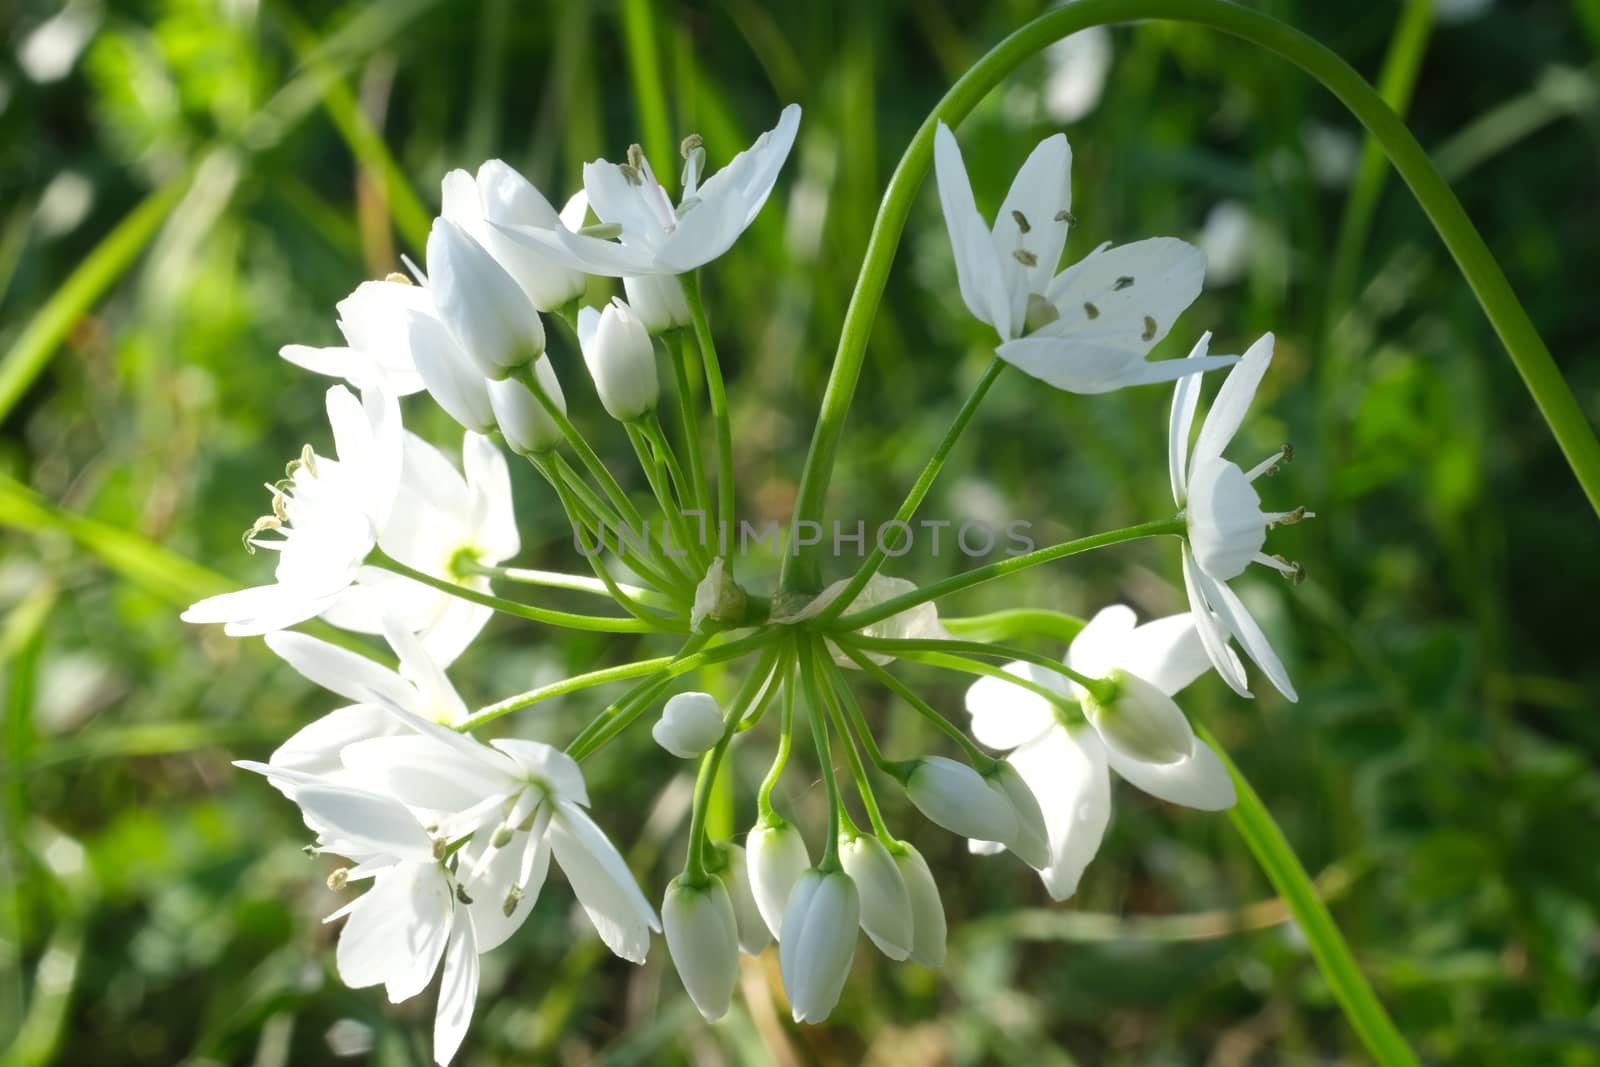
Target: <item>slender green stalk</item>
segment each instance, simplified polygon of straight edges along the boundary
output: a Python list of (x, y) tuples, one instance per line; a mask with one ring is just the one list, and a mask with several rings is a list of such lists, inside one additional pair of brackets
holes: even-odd
[(620, 583), (609, 584), (598, 578), (553, 571), (487, 565), (468, 560), (461, 564), (462, 570), (468, 573), (520, 583), (614, 598), (613, 588), (635, 599), (654, 599), (663, 606), (670, 604), (665, 597), (651, 589)]
[(550, 699), (611, 682), (651, 675), (666, 669), (675, 661), (675, 657), (657, 657), (572, 676), (513, 696), (479, 709), (455, 728), (463, 732), (471, 731), (508, 714)]
[[(990, 364), (949, 427), (895, 515), (894, 522), (901, 524), (909, 523), (929, 491), (953, 449), (989, 391), (1007, 365), (995, 357)], [(878, 543), (838, 597), (818, 615), (818, 626), (824, 626), (839, 615), (855, 598), (888, 557), (900, 545), (902, 525), (892, 530), (888, 544)]]
[(778, 819), (771, 803), (771, 795), (787, 763), (792, 745), (796, 679), (791, 670), (793, 662), (784, 664), (784, 670), (780, 735), (773, 761), (757, 792), (758, 822), (771, 825)]
[(683, 620), (662, 618), (657, 623), (645, 619), (595, 616), (541, 608), (483, 593), (469, 587), (420, 571), (390, 557), (380, 548), (375, 548), (370, 561), (373, 565), (411, 579), (453, 596), (488, 607), (500, 612), (549, 625), (593, 632), (622, 633), (687, 632), (687, 624)]
[(688, 546), (701, 570), (711, 562), (706, 555), (705, 520), (708, 515), (698, 499), (705, 487), (696, 484), (681, 465), (656, 413), (652, 410), (638, 425), (638, 429), (648, 443), (658, 463), (664, 464), (674, 492), (670, 499), (676, 500), (680, 517), (693, 509), (699, 509), (702, 519), (700, 536), (689, 541)]
[(972, 641), (939, 639), (903, 639), (873, 638), (857, 635), (840, 635), (835, 638), (842, 646), (897, 655), (928, 652), (972, 656), (999, 656), (1028, 663), (1053, 672), (1108, 701), (1113, 697), (1114, 692), (1105, 680), (1092, 678), (1074, 670), (1058, 659), (1026, 650), (998, 644)]
[(880, 770), (888, 774), (894, 775), (894, 763), (885, 757), (878, 745), (863, 711), (842, 671), (835, 670), (831, 676), (835, 694), (845, 709), (858, 734), (871, 762)]
[(841, 645), (841, 650), (866, 673), (909, 705), (939, 730), (947, 735), (962, 749), (982, 773), (993, 766), (995, 761), (985, 753), (963, 732), (902, 682), (859, 650), (848, 645)]
[(731, 540), (736, 520), (731, 428), (731, 424), (722, 372), (702, 300), (698, 272), (691, 272), (681, 278), (689, 307), (706, 379), (710, 410), (713, 418), (718, 465), (718, 543), (720, 549), (723, 539)]
[(632, 549), (627, 539), (622, 536), (622, 520), (615, 516), (584, 482), (582, 478), (561, 455), (552, 453), (548, 461), (551, 483), (575, 519), (597, 538), (596, 554), (603, 543), (604, 529), (609, 525), (617, 534), (616, 554), (641, 577), (678, 602), (687, 603), (692, 597), (692, 587), (681, 575), (667, 573)]
[(1218, 753), (1233, 779), (1238, 799), (1229, 816), (1278, 894), (1289, 907), (1317, 963), (1345, 1015), (1377, 1063), (1385, 1067), (1417, 1067), (1419, 1061), (1366, 980), (1310, 876), (1255, 791), (1206, 728), (1197, 723), (1195, 732)]
[(828, 734), (814, 655), (810, 646), (817, 643), (808, 636), (802, 638), (802, 646), (798, 661), (798, 669), (804, 685), (810, 726), (818, 754), (819, 764), (828, 802), (828, 827), (824, 854), (816, 869), (826, 872), (840, 869), (838, 840), (843, 816), (843, 811)]
[(818, 672), (828, 681), (821, 688), (836, 730), (843, 743), (857, 789), (873, 832), (885, 845), (892, 844), (896, 840), (889, 830), (880, 810), (875, 794), (845, 716), (842, 705), (837, 695), (839, 669), (826, 654), (821, 643), (813, 645)]
[(954, 636), (977, 640), (999, 641), (1031, 636), (1045, 637), (1069, 644), (1084, 627), (1085, 621), (1069, 614), (1047, 609), (1022, 609), (1003, 610), (978, 616), (941, 618), (941, 625)]
[(1184, 529), (1183, 519), (1175, 518), (1154, 521), (1078, 539), (1000, 561), (956, 575), (835, 620), (828, 632), (837, 633), (854, 631), (896, 615), (911, 608), (1044, 563), (1099, 548), (1151, 536), (1181, 534)]
[[(660, 454), (652, 450), (652, 446), (640, 428), (629, 424), (625, 429), (639, 460), (641, 467), (662, 511), (667, 526), (678, 541), (681, 553), (699, 570), (710, 562), (702, 559), (703, 550), (699, 540), (690, 533), (681, 508), (677, 505), (670, 488), (667, 466)], [(676, 555), (663, 543), (662, 553), (670, 558)]]
[[(657, 168), (669, 166), (674, 154), (666, 102), (668, 98), (667, 89), (661, 73), (655, 21), (652, 0), (622, 0), (623, 37), (644, 143)], [(671, 171), (661, 171), (662, 175), (670, 182)]]
[[(1595, 510), (1600, 514), (1600, 442), (1495, 259), (1448, 186), (1412, 134), (1378, 94), (1355, 70), (1327, 47), (1270, 16), (1223, 0), (1080, 0), (1047, 11), (996, 45), (955, 83), (917, 131), (893, 173), (880, 207), (840, 334), (839, 344), (802, 474), (795, 509), (796, 521), (817, 521), (820, 517), (845, 421), (860, 376), (872, 325), (907, 218), (930, 164), (937, 123), (957, 124), (1005, 77), (1047, 45), (1089, 26), (1144, 19), (1164, 19), (1208, 26), (1250, 42), (1289, 60), (1330, 90), (1374, 137), (1409, 187), (1457, 263), (1530, 392)], [(805, 546), (787, 559), (779, 587), (785, 592), (814, 593), (820, 588), (820, 559), (815, 546)]]
[(696, 507), (709, 515), (710, 507), (710, 496), (699, 429), (700, 421), (688, 370), (684, 332), (680, 329), (670, 331), (661, 338), (669, 353), (674, 376), (675, 394), (688, 465), (688, 474), (692, 487)]
[(994, 665), (975, 659), (947, 653), (911, 651), (902, 653), (899, 658), (963, 673), (996, 678), (1024, 689), (1045, 700), (1070, 721), (1083, 721), (1082, 708), (1075, 699)]
[(706, 823), (712, 791), (723, 757), (747, 710), (751, 710), (757, 701), (763, 702), (772, 695), (769, 683), (778, 669), (783, 649), (771, 645), (762, 655), (757, 665), (740, 688), (726, 712), (724, 729), (716, 745), (703, 757), (698, 774), (688, 836), (688, 849), (684, 877), (685, 885), (704, 886), (708, 881), (705, 852)]

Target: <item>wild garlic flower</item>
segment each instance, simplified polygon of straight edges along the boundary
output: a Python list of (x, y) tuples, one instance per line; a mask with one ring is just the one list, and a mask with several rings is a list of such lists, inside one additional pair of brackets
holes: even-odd
[(583, 295), (586, 285), (584, 274), (558, 263), (549, 253), (510, 238), (500, 227), (516, 226), (581, 228), (589, 206), (583, 191), (573, 195), (559, 213), (536, 187), (509, 165), (499, 160), (488, 160), (480, 166), (475, 177), (460, 169), (449, 172), (442, 181), (442, 217), (458, 225), (494, 258), (539, 312), (556, 312)]
[(421, 287), (413, 285), (402, 275), (396, 274), (385, 280), (363, 282), (351, 294), (336, 305), (338, 327), (346, 340), (346, 346), (320, 347), (296, 344), (282, 346), (280, 356), (289, 362), (309, 371), (345, 380), (358, 389), (371, 385), (396, 398), (420, 392), (426, 385), (415, 364), (408, 337), (408, 314), (413, 313), (432, 314), (431, 298)]
[[(1202, 424), (1190, 453), (1190, 438), (1199, 398), (1200, 378), (1180, 378), (1172, 403), (1169, 440), (1169, 472), (1174, 501), (1184, 512), (1187, 528), (1182, 557), (1183, 575), (1196, 626), (1209, 659), (1225, 682), (1242, 696), (1250, 696), (1242, 665), (1228, 642), (1234, 639), (1288, 700), (1299, 699), (1285, 667), (1245, 605), (1227, 584), (1256, 562), (1298, 580), (1304, 575), (1301, 566), (1262, 552), (1268, 529), (1314, 516), (1302, 506), (1285, 512), (1264, 513), (1253, 483), (1290, 460), (1293, 450), (1287, 445), (1246, 472), (1221, 455), (1233, 439), (1271, 361), (1274, 339), (1269, 333), (1253, 344), (1226, 378)], [(1191, 353), (1190, 361), (1204, 361), (1208, 334)]]
[(794, 143), (800, 117), (800, 106), (792, 104), (785, 108), (776, 127), (759, 136), (751, 147), (735, 155), (723, 169), (701, 181), (707, 153), (696, 135), (683, 142), (684, 163), (680, 201), (674, 205), (638, 145), (631, 146), (624, 164), (598, 159), (583, 166), (584, 188), (590, 206), (601, 222), (600, 232), (614, 235), (616, 239), (555, 224), (539, 225), (496, 223), (504, 234), (531, 249), (548, 251), (571, 268), (592, 274), (617, 277), (687, 273), (721, 256), (753, 221), (767, 199)]
[(1128, 386), (1166, 381), (1233, 363), (1233, 357), (1148, 362), (1144, 359), (1201, 291), (1205, 265), (1199, 249), (1174, 238), (1156, 238), (1122, 246), (1103, 245), (1063, 272), (1056, 272), (1072, 222), (1070, 182), (1071, 150), (1064, 135), (1056, 134), (1039, 143), (1018, 172), (991, 228), (978, 209), (958, 144), (949, 128), (940, 122), (935, 136), (935, 161), (940, 198), (954, 252), (961, 297), (975, 317), (994, 328), (1000, 339), (998, 357), (1052, 386), (1074, 393), (1098, 394)]

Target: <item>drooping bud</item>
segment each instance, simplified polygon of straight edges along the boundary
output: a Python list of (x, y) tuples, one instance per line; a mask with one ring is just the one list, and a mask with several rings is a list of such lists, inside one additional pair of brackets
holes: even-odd
[(803, 838), (796, 827), (785, 821), (759, 822), (749, 833), (746, 844), (746, 859), (751, 891), (762, 919), (773, 936), (780, 936), (786, 907), (790, 896), (799, 880), (811, 867), (809, 854)]
[[(488, 380), (486, 384), (492, 410), (508, 445), (521, 455), (537, 455), (557, 446), (564, 439), (561, 431), (539, 400), (528, 387), (516, 379), (509, 377), (499, 381)], [(557, 409), (564, 414), (567, 410), (564, 395), (548, 356), (542, 356), (534, 363), (533, 372), (536, 380)]]
[(903, 840), (890, 849), (908, 893), (913, 929), (913, 939), (909, 958), (922, 966), (936, 968), (943, 964), (946, 954), (947, 925), (938, 888), (928, 865), (920, 853)]
[(1011, 850), (1032, 868), (1042, 869), (1050, 864), (1050, 851), (1049, 834), (1042, 810), (1035, 795), (1009, 761), (1001, 761), (994, 772), (987, 780), (1005, 796), (1016, 814), (1018, 830), (1015, 840), (1006, 843)]
[(679, 758), (694, 758), (710, 750), (720, 739), (724, 729), (722, 712), (715, 698), (705, 692), (687, 692), (674, 695), (665, 702), (660, 719), (652, 726), (652, 735), (660, 746)]
[(660, 396), (654, 351), (649, 335), (639, 317), (627, 303), (615, 299), (601, 311), (586, 307), (579, 312), (578, 332), (583, 355), (602, 403), (608, 413), (618, 421), (629, 422), (654, 409)]
[(623, 284), (629, 305), (633, 308), (649, 333), (656, 335), (678, 328), (690, 326), (692, 318), (680, 280), (674, 275), (645, 275), (623, 278)]
[(992, 785), (969, 766), (942, 756), (930, 756), (917, 759), (903, 780), (908, 797), (927, 818), (951, 832), (973, 839), (1003, 842), (1009, 847), (1018, 837), (1018, 819), (1014, 806), (998, 786)]
[(914, 938), (914, 920), (909, 892), (894, 858), (880, 841), (870, 836), (841, 834), (839, 856), (844, 869), (856, 886), (860, 899), (860, 920), (862, 928), (882, 953), (892, 960), (905, 960), (912, 950)]
[(545, 350), (543, 324), (528, 297), (500, 264), (460, 226), (444, 218), (435, 219), (428, 243), (429, 285), (439, 317), (484, 377), (497, 380), (506, 377), (511, 370), (532, 361)]
[(813, 869), (804, 873), (790, 894), (779, 935), (781, 976), (795, 1022), (822, 1022), (836, 1006), (853, 961), (860, 910), (859, 894), (851, 878), (840, 870), (825, 872)]
[(1170, 697), (1148, 682), (1121, 669), (1111, 670), (1106, 680), (1110, 696), (1087, 693), (1081, 701), (1087, 718), (1108, 747), (1131, 759), (1147, 764), (1172, 764), (1188, 758), (1194, 751), (1195, 735), (1183, 712)]
[(751, 888), (746, 851), (734, 842), (724, 841), (715, 845), (725, 860), (725, 866), (715, 874), (723, 883), (733, 904), (740, 950), (744, 955), (758, 955), (773, 939), (762, 915)]
[(720, 879), (711, 878), (702, 886), (689, 886), (680, 875), (670, 883), (662, 905), (662, 923), (671, 959), (690, 997), (706, 1020), (716, 1020), (727, 1012), (738, 976), (738, 938), (734, 908), (728, 892)]

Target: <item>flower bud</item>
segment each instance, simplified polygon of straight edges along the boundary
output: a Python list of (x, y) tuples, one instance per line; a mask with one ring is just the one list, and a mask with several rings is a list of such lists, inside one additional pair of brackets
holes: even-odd
[(651, 336), (691, 325), (691, 316), (681, 282), (675, 275), (645, 275), (622, 278), (627, 300)]
[(943, 964), (946, 954), (947, 925), (938, 888), (928, 865), (919, 852), (906, 842), (898, 842), (890, 851), (907, 890), (913, 929), (913, 937), (909, 959), (923, 966), (935, 969)]
[(852, 880), (840, 870), (825, 872), (813, 869), (805, 872), (790, 894), (779, 935), (781, 976), (795, 1022), (821, 1022), (831, 1013), (841, 994), (853, 960), (860, 909), (859, 894)]
[(427, 248), (429, 286), (440, 318), (483, 376), (496, 380), (506, 377), (509, 371), (536, 358), (545, 348), (544, 328), (531, 302), (505, 270), (457, 224), (441, 217), (434, 221)]
[[(531, 390), (519, 380), (509, 377), (500, 381), (486, 380), (488, 397), (497, 422), (509, 446), (521, 455), (535, 455), (556, 447), (564, 439), (560, 429)], [(564, 414), (567, 410), (564, 395), (548, 356), (542, 356), (532, 365), (535, 378), (557, 409)]]
[(1032, 868), (1041, 869), (1049, 865), (1051, 853), (1048, 830), (1041, 807), (1035, 795), (1009, 761), (1001, 761), (993, 774), (987, 780), (1005, 796), (1016, 813), (1018, 828), (1016, 839), (1007, 843), (1013, 852)]
[(930, 756), (918, 759), (904, 781), (908, 797), (927, 818), (951, 832), (973, 839), (1003, 842), (1009, 846), (1017, 839), (1018, 821), (1014, 806), (999, 787), (991, 785), (971, 767), (946, 757)]
[(841, 833), (839, 856), (845, 871), (856, 885), (860, 900), (860, 920), (862, 928), (882, 953), (892, 960), (905, 960), (911, 952), (914, 936), (914, 920), (909, 893), (899, 869), (889, 851), (874, 837), (862, 835), (851, 837)]
[(427, 391), (447, 414), (466, 429), (475, 433), (486, 434), (495, 428), (495, 415), (484, 377), (468, 359), (443, 323), (435, 317), (415, 312), (407, 312), (407, 335), (416, 369)]
[(752, 891), (746, 853), (742, 847), (731, 842), (722, 842), (719, 846), (728, 863), (718, 874), (732, 899), (736, 922), (740, 951), (747, 955), (757, 955), (772, 941), (772, 935), (761, 913)]
[(712, 696), (703, 692), (686, 692), (674, 695), (665, 704), (661, 717), (652, 728), (652, 735), (660, 746), (680, 758), (694, 758), (710, 750), (721, 738), (724, 728), (724, 722), (720, 706)]
[(649, 335), (637, 314), (624, 302), (615, 299), (601, 311), (586, 307), (579, 312), (578, 332), (583, 355), (605, 410), (615, 419), (626, 422), (636, 419), (655, 408), (659, 397), (659, 385), (653, 347)]
[(704, 886), (689, 886), (680, 875), (670, 883), (662, 905), (662, 921), (670, 956), (693, 1002), (707, 1020), (719, 1019), (727, 1011), (738, 976), (738, 940), (734, 907), (721, 879), (712, 878)]
[(784, 821), (758, 823), (750, 832), (746, 845), (746, 859), (751, 891), (763, 919), (774, 938), (780, 935), (786, 906), (796, 884), (811, 866), (808, 852), (803, 838), (796, 827)]
[(1174, 764), (1187, 758), (1194, 752), (1195, 740), (1192, 728), (1181, 710), (1170, 697), (1148, 682), (1121, 669), (1115, 669), (1105, 678), (1113, 694), (1104, 704), (1093, 692), (1085, 694), (1081, 702), (1088, 719), (1107, 746), (1130, 759), (1149, 764)]

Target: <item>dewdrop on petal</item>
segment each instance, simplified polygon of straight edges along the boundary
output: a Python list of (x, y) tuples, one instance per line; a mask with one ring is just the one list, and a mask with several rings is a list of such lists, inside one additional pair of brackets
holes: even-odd
[(661, 717), (652, 728), (652, 735), (660, 746), (676, 756), (687, 759), (699, 756), (713, 748), (721, 738), (725, 724), (720, 706), (710, 694), (702, 692), (687, 692), (674, 695), (664, 705)]
[(721, 879), (711, 878), (702, 886), (689, 886), (680, 875), (670, 883), (664, 899), (661, 913), (665, 936), (673, 963), (693, 1002), (707, 1020), (714, 1021), (726, 1013), (737, 981), (739, 944), (734, 906)]

